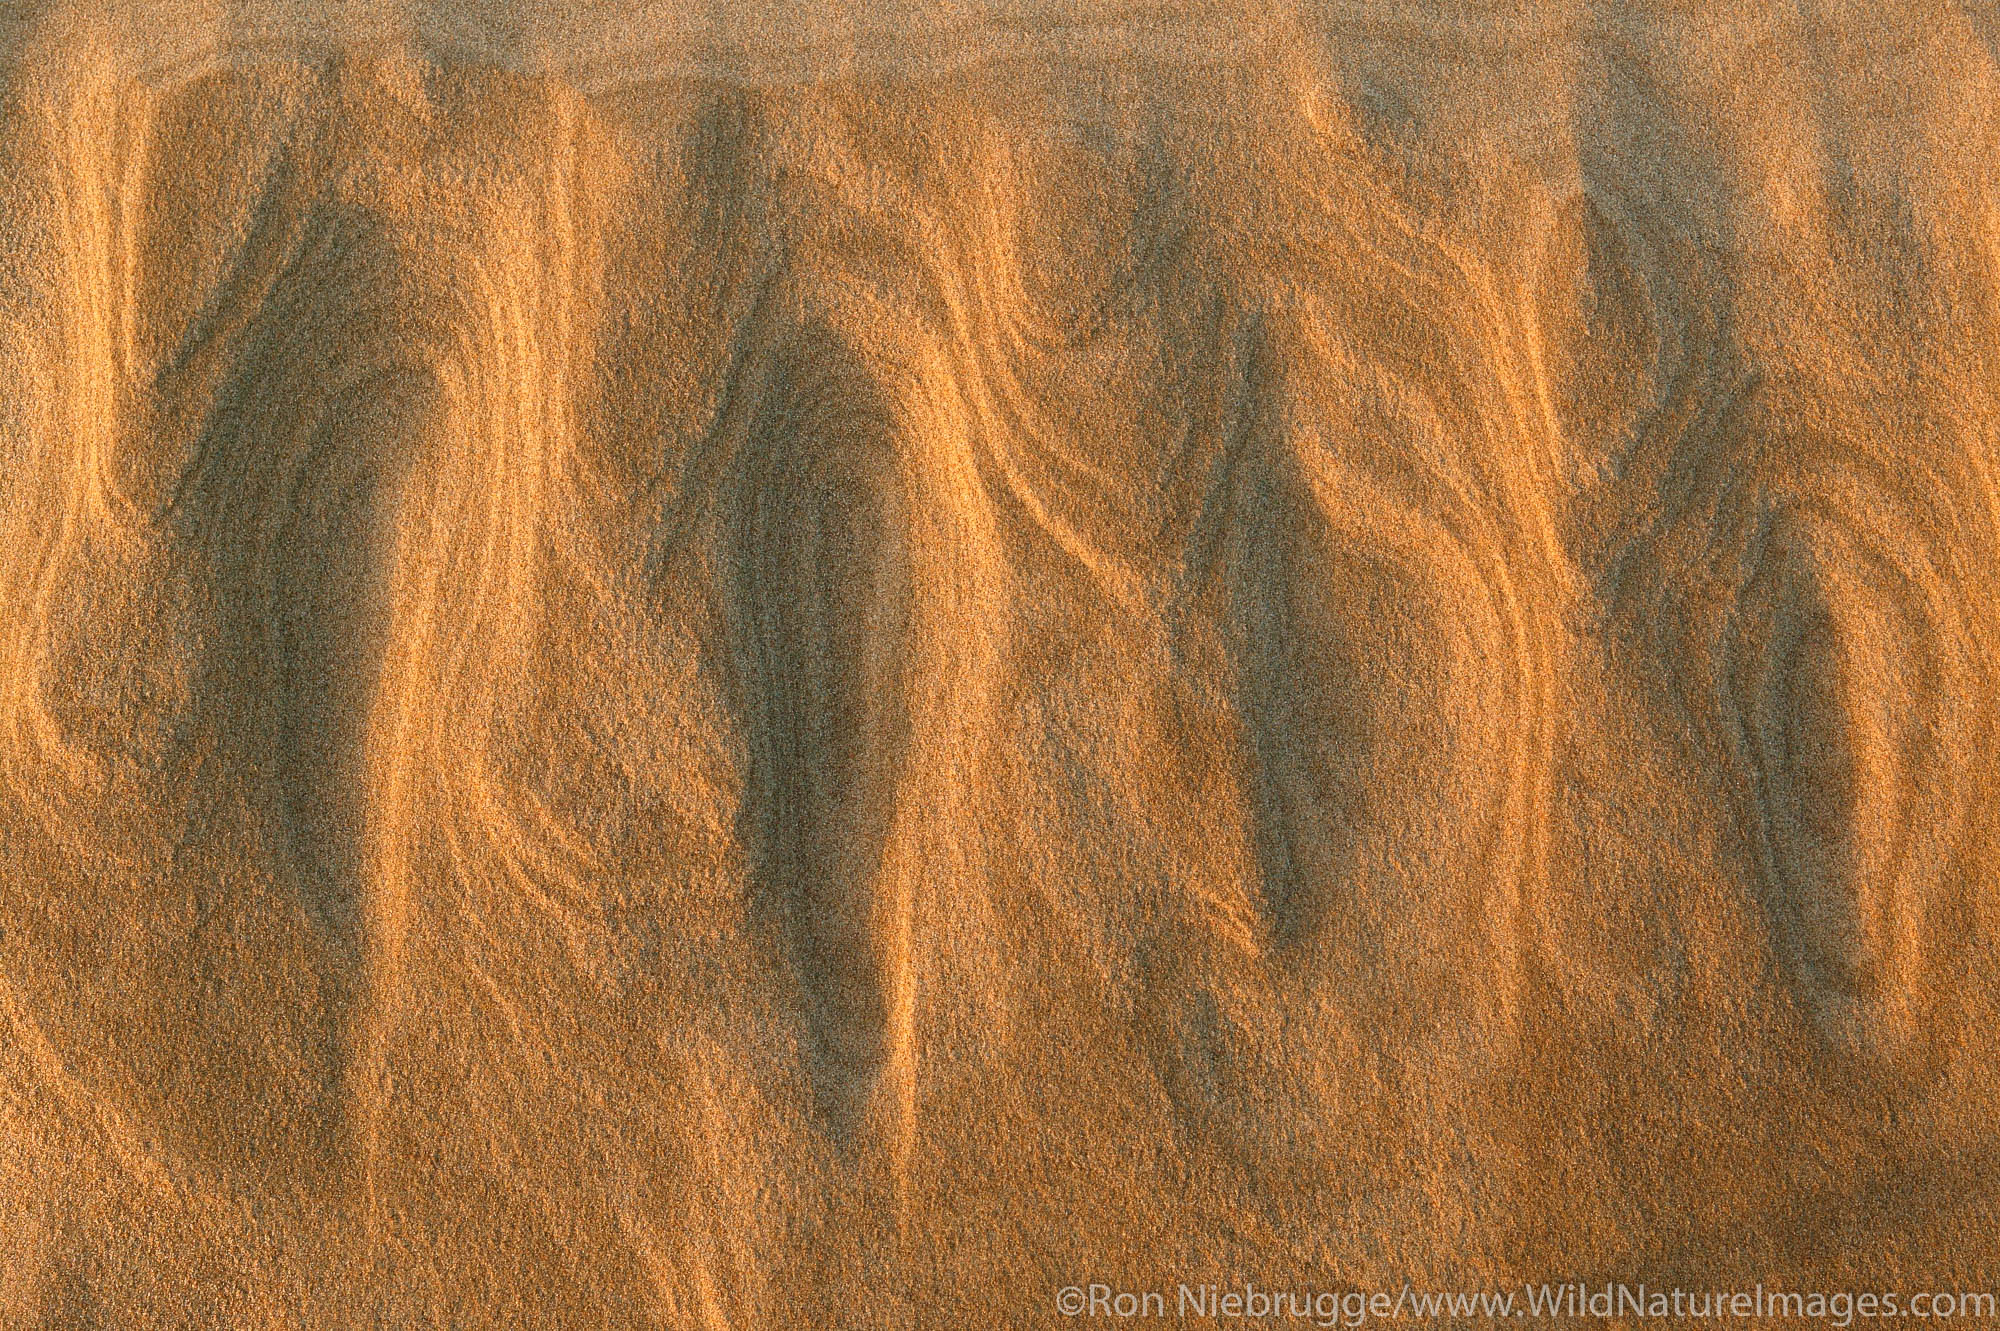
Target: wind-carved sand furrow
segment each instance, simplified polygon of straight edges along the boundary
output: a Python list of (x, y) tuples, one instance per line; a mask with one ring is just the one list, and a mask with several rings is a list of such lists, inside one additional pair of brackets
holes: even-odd
[(807, 1054), (818, 1112), (844, 1147), (900, 1169), (915, 1132), (916, 894), (953, 882), (951, 829), (976, 757), (972, 744), (989, 653), (979, 599), (989, 591), (994, 537), (970, 459), (967, 421), (953, 379), (921, 341), (884, 352), (868, 344), (857, 321), (831, 313), (801, 321), (755, 370), (760, 395), (741, 447), (727, 560), (737, 696), (750, 732), (751, 774), (744, 821), (755, 889), (782, 928), (806, 1008)]
[(1227, 350), (1225, 374), (1189, 395), (1221, 406), (1191, 434), (1212, 437), (1207, 475), (1177, 461), (1192, 497), (1185, 547), (1191, 594), (1213, 607), (1227, 644), (1248, 751), (1247, 792), (1257, 867), (1254, 948), (1286, 987), (1338, 992), (1348, 975), (1371, 974), (1377, 992), (1349, 994), (1346, 1006), (1402, 1014), (1355, 1037), (1388, 1058), (1469, 1070), (1506, 1062), (1516, 1040), (1522, 975), (1545, 911), (1551, 799), (1567, 619), (1576, 589), (1555, 521), (1565, 445), (1548, 399), (1539, 330), (1500, 270), (1410, 214), (1306, 70), (1272, 91), (1271, 119), (1292, 125), (1311, 156), (1245, 149), (1287, 206), (1242, 237), (1218, 219), (1186, 240), (1193, 272), (1224, 272), (1215, 335)]
[[(898, 856), (896, 805), (910, 738), (904, 662), (910, 605), (894, 418), (870, 374), (828, 327), (801, 332), (752, 431), (755, 476), (740, 539), (738, 601), (754, 617), (750, 687), (765, 697), (761, 742), (766, 808), (757, 836), (764, 850), (763, 878), (788, 898), (794, 955), (804, 990), (820, 1108), (841, 1136), (856, 1140), (869, 1130), (905, 1133), (910, 1083), (910, 880)], [(885, 1114), (873, 1103), (884, 1096), (897, 1102)]]
[(1754, 828), (1776, 941), (1814, 1018), (1833, 1039), (1848, 1046), (1908, 1047), (1926, 1015), (1912, 981), (1922, 977), (1931, 925), (1922, 895), (1951, 829), (1929, 826), (1937, 807), (1920, 795), (1955, 774), (1940, 768), (1936, 713), (1949, 703), (1922, 621), (1907, 623), (1910, 607), (1923, 605), (1925, 593), (1855, 551), (1839, 529), (1810, 514), (1784, 508), (1768, 516), (1750, 577), (1741, 590), (1723, 699), (1759, 816)]
[[(173, 523), (210, 562), (209, 578), (224, 617), (204, 694), (248, 772), (265, 775), (280, 872), (320, 931), (315, 961), (327, 1028), (319, 1114), (340, 1157), (351, 1159), (369, 1130), (354, 1098), (384, 961), (377, 909), (374, 790), (380, 758), (373, 738), (384, 687), (390, 620), (383, 608), (389, 577), (382, 553), (392, 539), (400, 488), (412, 461), (408, 446), (377, 450), (377, 440), (405, 438), (431, 392), (421, 363), (397, 359), (413, 339), (391, 300), (398, 283), (397, 254), (381, 216), (327, 197), (287, 212), (298, 219), (289, 260), (261, 297), (179, 492)], [(302, 547), (317, 552), (311, 561), (292, 557)]]
[(1689, 707), (1721, 760), (1754, 861), (1753, 881), (1777, 964), (1814, 1030), (1831, 1051), (1903, 1075), (1918, 1075), (1935, 1064), (1937, 1002), (1961, 947), (1940, 929), (1940, 894), (1956, 893), (1981, 677), (1960, 569), (1932, 534), (1949, 530), (1950, 477), (1933, 474), (1927, 491), (1881, 446), (1844, 432), (1788, 424), (1779, 402), (1793, 387), (1753, 378), (1678, 445), (1676, 499), (1646, 538), (1648, 575), (1641, 594), (1681, 675)]
[(1964, 817), (1972, 697), (1956, 588), (1906, 551), (1870, 542), (1865, 523), (1810, 495), (1765, 499), (1722, 650), (1719, 706), (1750, 807), (1762, 891), (1777, 951), (1815, 1025), (1835, 1047), (1897, 1065), (1928, 1066), (1925, 1043), (1937, 1039), (1935, 986), (1952, 971), (1959, 947), (1941, 928), (1935, 895), (1950, 890)]
[(733, 564), (742, 682), (752, 713), (752, 828), (760, 890), (779, 899), (804, 997), (810, 1059), (820, 1111), (840, 1138), (859, 1150), (876, 1134), (895, 1147), (910, 1131), (912, 1085), (911, 868), (900, 859), (898, 801), (910, 740), (906, 663), (910, 600), (897, 414), (872, 371), (834, 328), (803, 328), (777, 358), (749, 438)]
[(1482, 477), (1484, 440), (1455, 432), (1420, 387), (1364, 362), (1320, 328), (1314, 314), (1283, 307), (1261, 310), (1243, 331), (1243, 364), (1226, 473), (1207, 519), (1242, 674), (1244, 716), (1252, 734), (1262, 917), (1271, 961), (1287, 970), (1365, 971), (1411, 996), (1418, 1040), (1430, 1021), (1483, 1033), (1467, 1045), (1493, 1057), (1511, 1040), (1521, 950), (1529, 930), (1521, 895), (1540, 871), (1536, 823), (1542, 817), (1550, 725), (1550, 575), (1537, 571), (1504, 490)]
[[(565, 830), (495, 772), (495, 714), (516, 696), (539, 619), (536, 590), (553, 484), (570, 436), (568, 367), (586, 341), (580, 312), (592, 281), (578, 260), (570, 186), (582, 128), (566, 102), (522, 151), (534, 161), (476, 201), (492, 229), (410, 231), (408, 185), (376, 172), (366, 153), (318, 157), (279, 173), (262, 216), (273, 233), (252, 235), (247, 249), (266, 256), (240, 270), (252, 316), (214, 320), (231, 345), (218, 354), (190, 348), (187, 364), (221, 361), (215, 404), (173, 502), (172, 526), (205, 560), (224, 617), (204, 693), (246, 770), (263, 775), (282, 871), (320, 930), (319, 974), (328, 1033), (320, 1111), (372, 1225), (379, 1217), (379, 1160), (394, 1044), (404, 1017), (406, 939), (440, 852), (473, 890), (522, 888), (551, 903), (574, 879), (579, 855)], [(374, 73), (347, 70), (351, 97), (374, 99)], [(456, 197), (429, 201), (432, 211), (466, 205)]]
[(733, 332), (703, 453), (712, 463), (691, 475), (685, 494), (714, 511), (731, 703), (746, 742), (748, 768), (737, 833), (747, 854), (751, 912), (798, 988), (805, 1079), (814, 1119), (866, 1187), (901, 1192), (918, 1127), (924, 974), (958, 961), (926, 958), (924, 923), (980, 887), (970, 803), (978, 792), (987, 698), (1004, 618), (999, 543), (981, 461), (991, 441), (990, 399), (972, 342), (981, 337), (952, 220), (859, 154), (855, 126), (787, 104), (748, 113), (731, 101), (701, 121), (735, 200), (738, 233), (727, 238), (759, 260), (734, 278)]

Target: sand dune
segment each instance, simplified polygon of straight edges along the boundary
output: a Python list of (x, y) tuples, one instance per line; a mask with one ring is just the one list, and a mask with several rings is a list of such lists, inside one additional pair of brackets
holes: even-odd
[(1981, 5), (1084, 6), (999, 0), (939, 6), (132, 0), (0, 6), (0, 1326), (1042, 1327), (1064, 1286), (1501, 1290), (1530, 1281), (1888, 1291), (1996, 1289), (1996, 671), (2000, 669), (2000, 291), (1993, 160), (2000, 15)]

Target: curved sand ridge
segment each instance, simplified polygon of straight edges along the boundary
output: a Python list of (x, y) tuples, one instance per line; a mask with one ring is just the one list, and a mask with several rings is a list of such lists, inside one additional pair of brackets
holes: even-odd
[(250, 4), (7, 8), (0, 333), (0, 1048), (0, 1188), (24, 1201), (0, 1237), (0, 1323), (23, 1324), (1038, 1325), (1057, 1287), (1086, 1280), (1473, 1286), (1592, 1273), (1636, 1282), (1950, 1288), (1990, 1283), (1993, 788), (1995, 512), (1989, 23), (1981, 11), (1658, 14), (1620, 9), (1103, 12), (969, 6), (923, 25), (898, 11)]

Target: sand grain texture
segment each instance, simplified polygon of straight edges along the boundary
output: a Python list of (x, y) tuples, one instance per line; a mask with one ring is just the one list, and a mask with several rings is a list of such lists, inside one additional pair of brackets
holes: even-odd
[(979, 0), (939, 6), (128, 0), (0, 4), (0, 1320), (5, 1327), (1041, 1327), (1064, 1284), (1473, 1289), (1569, 1279), (1725, 1288), (1979, 1290), (2000, 1287), (1994, 1232), (2000, 735), (2000, 249), (1995, 148), (2000, 12), (1982, 4), (1086, 5)]

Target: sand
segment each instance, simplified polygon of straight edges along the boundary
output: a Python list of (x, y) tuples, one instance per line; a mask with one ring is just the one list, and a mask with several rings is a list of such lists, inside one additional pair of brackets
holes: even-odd
[(1984, 4), (1088, 4), (1075, 0), (772, 4), (21, 0), (0, 6), (0, 1325), (10, 1328), (299, 1327), (1029, 1328), (1117, 1322), (1062, 1314), (1066, 1286), (1174, 1293), (1179, 1284), (1315, 1291), (1502, 1290), (1539, 1282), (1904, 1293), (1998, 1289), (2000, 721), (2000, 228), (1995, 214), (2000, 15)]

